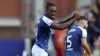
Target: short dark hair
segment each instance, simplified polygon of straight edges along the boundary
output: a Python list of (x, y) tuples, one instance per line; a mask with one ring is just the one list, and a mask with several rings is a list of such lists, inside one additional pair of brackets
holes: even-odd
[(55, 6), (55, 4), (48, 1), (46, 5), (46, 10), (51, 6)]
[(88, 21), (88, 18), (87, 18), (83, 16), (82, 16), (76, 21), (84, 20)]

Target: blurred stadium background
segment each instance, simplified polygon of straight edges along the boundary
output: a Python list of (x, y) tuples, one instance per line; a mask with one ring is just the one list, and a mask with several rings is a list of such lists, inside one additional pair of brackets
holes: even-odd
[[(78, 10), (82, 16), (88, 17), (89, 21), (89, 26), (87, 30), (88, 30), (88, 41), (93, 54), (95, 55), (93, 56), (100, 56), (100, 0), (0, 0), (0, 56), (31, 56), (31, 48), (33, 45), (36, 38), (36, 27), (37, 21), (45, 12), (45, 6), (47, 1), (53, 2), (56, 5), (57, 9), (57, 18), (66, 18), (66, 16), (73, 12), (73, 11)], [(49, 44), (49, 56), (64, 56), (65, 52), (64, 54), (65, 49), (64, 45), (64, 41), (66, 33), (69, 29), (66, 29), (62, 31), (57, 30), (53, 30), (51, 36), (51, 38)], [(87, 54), (84, 56), (88, 56)]]

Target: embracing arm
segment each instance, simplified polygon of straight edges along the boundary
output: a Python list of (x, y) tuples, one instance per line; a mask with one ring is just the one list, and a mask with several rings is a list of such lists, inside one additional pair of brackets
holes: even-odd
[(73, 23), (78, 19), (79, 19), (80, 15), (77, 13), (75, 13), (72, 17), (67, 20), (63, 21), (65, 20), (58, 21), (54, 21), (54, 22), (51, 26), (51, 28), (58, 30), (62, 30), (70, 27), (72, 24)]
[(67, 22), (63, 23), (62, 24), (56, 21), (54, 21), (54, 22), (51, 26), (52, 29), (61, 30), (68, 28), (73, 22), (75, 22), (76, 19), (75, 18)]
[(67, 22), (71, 20), (75, 17), (75, 13), (74, 15), (68, 18), (61, 19), (57, 20), (59, 23), (63, 23)]

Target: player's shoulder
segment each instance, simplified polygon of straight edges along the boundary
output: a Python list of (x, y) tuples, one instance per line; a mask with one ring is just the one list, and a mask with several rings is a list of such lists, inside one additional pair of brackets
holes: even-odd
[(49, 18), (44, 15), (41, 17), (40, 18), (38, 22), (39, 23), (45, 23)]
[(44, 14), (39, 20), (38, 23), (38, 25), (45, 27), (47, 27), (51, 26), (51, 25), (53, 22), (50, 18), (46, 17), (48, 16)]
[(81, 31), (82, 37), (86, 37), (87, 39), (87, 30), (81, 27), (79, 27)]
[(46, 23), (49, 22), (53, 21), (45, 15), (43, 15), (41, 19)]
[(51, 26), (51, 24), (53, 23), (53, 19), (52, 21), (50, 18), (48, 18), (46, 14), (42, 17), (43, 22), (47, 25), (50, 26)]
[(78, 25), (78, 29), (79, 27), (82, 32), (87, 32), (87, 30), (79, 26)]

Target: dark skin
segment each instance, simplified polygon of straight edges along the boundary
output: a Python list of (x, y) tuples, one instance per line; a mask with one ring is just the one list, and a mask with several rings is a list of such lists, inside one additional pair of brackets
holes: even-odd
[(61, 30), (68, 28), (68, 27), (80, 17), (78, 13), (75, 13), (72, 17), (65, 19), (59, 20), (55, 20), (55, 21), (54, 20), (54, 19), (56, 15), (56, 7), (54, 6), (50, 6), (46, 11), (46, 13), (49, 18), (55, 22), (53, 23), (51, 26), (52, 29)]

